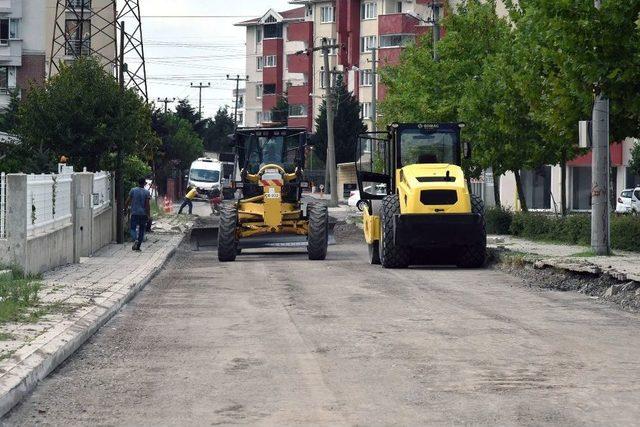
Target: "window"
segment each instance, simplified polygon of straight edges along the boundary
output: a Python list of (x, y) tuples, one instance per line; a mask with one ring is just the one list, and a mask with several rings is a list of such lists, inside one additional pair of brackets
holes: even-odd
[(364, 36), (366, 37), (361, 37), (360, 44), (360, 49), (361, 53), (365, 53), (371, 51), (372, 48), (376, 48), (377, 41), (377, 37), (375, 36)]
[(400, 139), (400, 159), (403, 166), (414, 164), (436, 163), (459, 164), (460, 151), (460, 147), (456, 133), (436, 130), (422, 129), (407, 129), (402, 131)]
[(360, 73), (360, 86), (372, 86), (372, 70), (361, 70)]
[(571, 167), (572, 175), (573, 198), (572, 209), (575, 210), (589, 210), (591, 207), (591, 168), (589, 167)]
[(68, 0), (67, 3), (68, 7), (74, 8), (78, 8), (91, 9), (91, 0)]
[(263, 94), (263, 85), (261, 84), (257, 84), (256, 87), (256, 98), (261, 98)]
[(402, 1), (397, 1), (397, 5), (396, 10), (397, 13), (402, 13), (403, 11), (403, 6)]
[(260, 44), (262, 42), (263, 38), (263, 32), (262, 27), (256, 27), (256, 45)]
[(364, 2), (361, 6), (361, 19), (365, 20), (374, 19), (377, 17), (377, 2)]
[(4, 92), (8, 91), (9, 87), (9, 67), (3, 67), (0, 67), (0, 92)]
[(264, 85), (263, 94), (266, 95), (272, 95), (276, 94), (276, 85), (274, 84), (266, 84)]
[(312, 17), (313, 15), (313, 5), (310, 4), (306, 6), (305, 11), (305, 16), (308, 17)]
[(258, 124), (262, 123), (262, 112), (256, 112), (256, 123)]
[(272, 112), (270, 111), (266, 111), (262, 113), (262, 122), (271, 122), (272, 120)]
[(244, 122), (244, 116), (243, 112), (238, 112), (237, 119), (238, 124), (243, 124)]
[(331, 23), (335, 22), (335, 10), (333, 6), (324, 6), (322, 7), (321, 8), (321, 23)]
[(415, 36), (407, 34), (408, 35), (386, 35), (380, 36), (380, 47), (402, 47), (406, 46), (411, 43), (415, 42)]
[(278, 24), (273, 24), (265, 25), (264, 28), (264, 39), (282, 38), (283, 31), (283, 27), (281, 23), (276, 23)]
[(364, 102), (362, 103), (361, 104), (361, 118), (366, 119), (370, 119), (371, 117), (371, 102)]
[(274, 55), (269, 55), (264, 57), (264, 66), (265, 68), (270, 67), (275, 67), (277, 64), (277, 57)]
[(551, 166), (544, 166), (534, 170), (521, 170), (521, 177), (523, 189), (525, 194), (525, 198), (528, 208), (533, 209), (551, 209)]
[(78, 20), (65, 20), (65, 29), (68, 40), (65, 53), (68, 55), (88, 55), (91, 47), (91, 20), (86, 20), (82, 21)]
[(303, 104), (295, 104), (289, 106), (289, 116), (299, 116), (297, 117), (303, 116), (307, 116), (307, 106)]
[(7, 45), (9, 40), (9, 19), (1, 19), (0, 22), (0, 44), (5, 45)]
[[(337, 45), (337, 39), (333, 38), (327, 38), (327, 44), (330, 45)], [(329, 54), (332, 55), (336, 55), (338, 50), (337, 48), (332, 48), (329, 50)]]
[[(325, 81), (325, 71), (320, 71), (320, 86), (322, 89), (326, 88)], [(331, 74), (330, 81), (331, 88), (335, 86), (336, 76), (335, 74)]]
[(255, 59), (257, 60), (256, 69), (259, 71), (263, 69), (264, 63), (264, 58), (260, 56)]

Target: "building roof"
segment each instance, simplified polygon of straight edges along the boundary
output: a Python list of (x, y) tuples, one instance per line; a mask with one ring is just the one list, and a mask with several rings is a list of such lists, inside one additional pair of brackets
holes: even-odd
[(259, 17), (244, 21), (234, 24), (236, 26), (247, 26), (258, 25), (263, 24), (268, 16), (273, 16), (277, 22), (287, 21), (304, 19), (305, 15), (305, 7), (297, 7), (299, 8), (290, 9), (285, 11), (279, 12), (274, 11), (273, 9), (269, 9), (265, 14)]

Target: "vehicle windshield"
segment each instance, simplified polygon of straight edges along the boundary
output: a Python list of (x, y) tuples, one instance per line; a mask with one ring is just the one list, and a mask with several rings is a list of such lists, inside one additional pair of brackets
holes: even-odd
[(246, 141), (247, 161), (248, 170), (252, 173), (255, 173), (262, 167), (268, 164), (276, 164), (281, 166), (289, 172), (293, 171), (295, 168), (296, 155), (299, 147), (299, 136), (283, 137), (285, 136), (263, 136), (257, 137), (253, 136)]
[(190, 175), (190, 179), (194, 181), (212, 183), (219, 182), (220, 178), (220, 172), (216, 170), (192, 169), (191, 168)]
[(401, 166), (424, 163), (432, 163), (457, 164), (459, 156), (459, 146), (456, 133), (452, 132), (433, 132), (427, 129), (407, 129), (401, 132), (400, 142)]

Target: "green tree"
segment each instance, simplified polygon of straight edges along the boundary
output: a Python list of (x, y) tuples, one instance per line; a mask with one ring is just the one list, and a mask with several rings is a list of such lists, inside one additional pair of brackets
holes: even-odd
[(545, 142), (549, 163), (560, 164), (562, 172), (562, 208), (564, 214), (566, 207), (566, 163), (580, 152), (576, 146), (578, 128), (577, 122), (591, 117), (594, 87), (603, 90), (611, 100), (611, 139), (616, 140), (637, 135), (640, 115), (640, 35), (637, 30), (636, 20), (640, 11), (640, 0), (617, 1), (605, 0), (599, 12), (590, 0), (567, 1), (541, 0), (507, 1), (515, 27), (514, 43), (519, 66), (515, 77), (530, 109), (532, 118), (541, 126), (540, 132)]
[(121, 146), (125, 155), (138, 153), (147, 142), (153, 139), (150, 123), (151, 112), (149, 106), (132, 90), (121, 92), (115, 79), (104, 71), (99, 63), (91, 58), (81, 58), (62, 68), (59, 74), (50, 79), (44, 86), (33, 86), (18, 108), (16, 133), (22, 140), (21, 149), (26, 150), (34, 161), (33, 168), (40, 172), (54, 171), (58, 158), (63, 155), (69, 157), (72, 163), (78, 167), (86, 166), (90, 170), (98, 170), (105, 157)]
[(281, 125), (286, 126), (288, 122), (289, 112), (289, 104), (287, 96), (279, 96), (276, 105), (271, 109), (272, 115), (272, 121)]
[(636, 141), (632, 149), (631, 154), (631, 158), (629, 164), (630, 169), (636, 176), (640, 176), (640, 142)]
[[(355, 161), (355, 153), (359, 134), (366, 132), (367, 128), (360, 117), (360, 105), (358, 101), (345, 85), (342, 76), (338, 75), (333, 89), (330, 95), (334, 98), (335, 114), (334, 127), (336, 151), (336, 163), (343, 163)], [(315, 152), (322, 162), (326, 162), (327, 136), (327, 121), (326, 100), (320, 106), (319, 114), (316, 120), (316, 132), (314, 154)]]
[(208, 151), (217, 152), (217, 153), (229, 151), (228, 140), (228, 136), (234, 132), (235, 127), (234, 118), (229, 112), (228, 107), (220, 107), (213, 119), (209, 123), (206, 129), (204, 139), (205, 146)]

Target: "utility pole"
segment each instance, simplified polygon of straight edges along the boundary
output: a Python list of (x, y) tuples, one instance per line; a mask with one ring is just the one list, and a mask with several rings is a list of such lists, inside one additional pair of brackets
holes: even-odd
[(157, 99), (157, 101), (164, 104), (164, 112), (166, 115), (167, 111), (168, 104), (175, 102), (176, 98), (168, 99), (166, 96), (164, 99), (160, 98)]
[(439, 7), (436, 3), (436, 0), (432, 0), (431, 4), (433, 16), (433, 58), (436, 63), (439, 59), (437, 48), (437, 44), (440, 38), (439, 14)]
[[(600, 85), (596, 85), (592, 119), (592, 138), (593, 142), (592, 155), (592, 205), (591, 228), (591, 245), (596, 255), (610, 255), (610, 241), (609, 176), (610, 172), (609, 129), (609, 100), (601, 89)], [(601, 0), (595, 0), (594, 5), (598, 11), (601, 7)]]
[(372, 86), (372, 96), (371, 111), (372, 129), (373, 133), (377, 131), (377, 53), (378, 47), (375, 47), (371, 49), (372, 56), (371, 60), (372, 66), (371, 72)]
[(230, 81), (235, 81), (236, 83), (235, 97), (234, 120), (234, 125), (237, 130), (238, 125), (238, 121), (237, 119), (238, 113), (239, 91), (239, 85), (241, 81), (247, 82), (249, 80), (249, 76), (248, 75), (243, 78), (240, 77), (240, 75), (236, 75), (236, 77), (232, 78), (228, 75), (225, 77)]
[[(123, 165), (123, 140), (124, 136), (122, 134), (117, 142), (116, 165), (116, 204), (117, 210), (116, 225), (117, 229), (116, 236), (116, 242), (120, 244), (124, 243), (124, 188)], [(124, 95), (125, 87), (125, 78), (126, 64), (124, 63), (125, 51), (125, 21), (120, 22), (120, 47), (118, 63), (119, 79), (120, 92)]]
[(202, 90), (211, 87), (211, 83), (207, 83), (207, 85), (203, 85), (201, 81), (197, 86), (193, 83), (190, 84), (191, 88), (195, 88), (199, 89), (199, 107), (198, 111), (199, 111), (200, 118), (202, 118)]
[(337, 172), (336, 167), (334, 123), (334, 109), (333, 100), (331, 92), (331, 74), (329, 64), (329, 55), (331, 50), (341, 48), (340, 44), (329, 45), (327, 38), (322, 38), (322, 46), (311, 49), (296, 52), (297, 55), (302, 54), (310, 55), (312, 52), (321, 51), (324, 58), (324, 83), (326, 94), (327, 118), (327, 132), (328, 136), (327, 147), (327, 167), (329, 174), (329, 179), (331, 195), (329, 206), (334, 207), (338, 206)]

